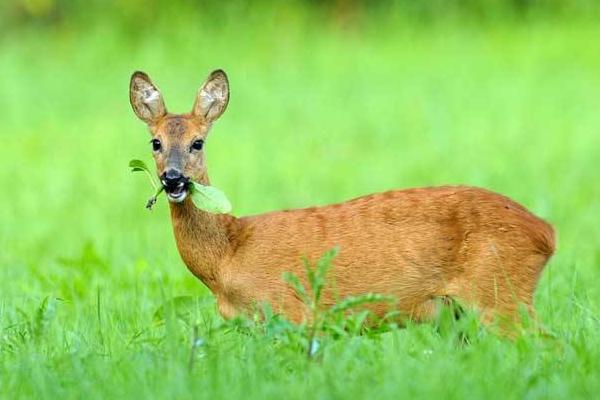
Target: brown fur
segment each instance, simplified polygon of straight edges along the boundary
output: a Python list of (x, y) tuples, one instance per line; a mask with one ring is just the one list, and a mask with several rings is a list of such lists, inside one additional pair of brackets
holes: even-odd
[[(339, 246), (340, 252), (329, 275), (335, 286), (325, 293), (325, 303), (332, 304), (335, 295), (344, 296), (371, 293), (390, 295), (398, 300), (394, 307), (415, 321), (429, 320), (437, 310), (435, 298), (451, 297), (480, 310), (483, 322), (490, 322), (497, 314), (516, 321), (519, 304), (533, 312), (533, 294), (540, 274), (555, 248), (554, 232), (551, 226), (509, 198), (483, 189), (461, 186), (448, 186), (392, 191), (362, 197), (336, 205), (281, 211), (239, 218), (229, 215), (213, 215), (197, 209), (189, 197), (181, 203), (170, 203), (171, 215), (177, 246), (183, 260), (191, 272), (206, 284), (216, 296), (220, 313), (227, 318), (253, 310), (258, 303), (269, 302), (273, 308), (295, 321), (306, 319), (306, 308), (281, 277), (286, 270), (303, 276), (302, 257), (314, 261), (333, 246)], [(148, 122), (153, 136), (162, 139), (165, 149), (184, 148), (197, 137), (205, 138), (211, 124), (225, 109), (228, 96), (218, 113), (202, 108), (198, 98), (193, 113), (175, 116), (161, 111)], [(202, 183), (209, 183), (203, 155), (186, 160), (185, 174)], [(165, 157), (156, 155), (157, 169), (161, 174), (165, 167)], [(381, 304), (372, 308), (380, 316), (389, 310), (389, 305)], [(147, 117), (147, 105), (139, 113), (132, 99), (132, 105), (140, 117)]]

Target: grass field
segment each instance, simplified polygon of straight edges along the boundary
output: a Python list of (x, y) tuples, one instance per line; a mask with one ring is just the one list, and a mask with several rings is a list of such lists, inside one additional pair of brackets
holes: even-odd
[[(5, 188), (0, 214), (0, 398), (106, 399), (111, 398), (345, 399), (362, 398), (594, 398), (600, 391), (600, 182), (600, 40), (600, 28), (591, 22), (562, 20), (476, 24), (449, 22), (425, 26), (391, 20), (368, 20), (358, 26), (343, 28), (303, 13), (283, 12), (262, 18), (255, 14), (218, 24), (213, 21), (186, 19), (133, 31), (114, 29), (102, 20), (85, 28), (23, 30), (0, 39), (0, 184)], [(150, 192), (146, 179), (129, 174), (127, 163), (132, 157), (151, 161), (149, 135), (131, 111), (128, 101), (128, 78), (134, 69), (146, 70), (163, 90), (169, 110), (181, 113), (191, 108), (195, 91), (211, 69), (221, 67), (229, 73), (232, 90), (230, 108), (214, 128), (206, 148), (212, 183), (226, 191), (237, 215), (336, 202), (373, 192), (396, 188), (459, 183), (486, 187), (512, 197), (555, 225), (560, 247), (544, 273), (535, 298), (539, 317), (557, 339), (550, 340), (528, 335), (511, 342), (483, 332), (468, 346), (458, 346), (452, 334), (444, 334), (431, 325), (411, 326), (376, 335), (350, 336), (328, 341), (315, 361), (268, 330), (213, 329), (221, 324), (211, 294), (187, 271), (176, 250), (164, 197), (151, 213), (143, 208)], [(196, 305), (190, 314), (159, 319), (165, 304), (180, 296), (192, 296)], [(201, 340), (189, 365), (194, 325)]]

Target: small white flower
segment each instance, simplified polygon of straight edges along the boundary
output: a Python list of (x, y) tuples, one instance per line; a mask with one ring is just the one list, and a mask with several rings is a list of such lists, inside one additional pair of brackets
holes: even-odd
[(318, 352), (320, 345), (317, 339), (312, 339), (310, 343), (309, 351), (309, 355), (312, 357)]

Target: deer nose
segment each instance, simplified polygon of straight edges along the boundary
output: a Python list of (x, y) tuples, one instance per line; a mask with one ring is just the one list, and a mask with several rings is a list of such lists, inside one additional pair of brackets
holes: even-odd
[(162, 180), (161, 178), (162, 182), (165, 187), (175, 187), (181, 182), (185, 181), (185, 179), (183, 175), (179, 170), (175, 169), (170, 169), (163, 173)]

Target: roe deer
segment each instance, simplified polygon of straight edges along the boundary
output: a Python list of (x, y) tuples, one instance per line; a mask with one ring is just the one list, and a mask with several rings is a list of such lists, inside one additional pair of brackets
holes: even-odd
[[(500, 315), (516, 322), (520, 303), (533, 313), (533, 295), (540, 273), (555, 250), (554, 230), (550, 225), (507, 197), (483, 189), (461, 186), (434, 187), (391, 191), (366, 196), (335, 205), (272, 212), (260, 215), (243, 217), (207, 213), (196, 208), (187, 193), (190, 180), (209, 185), (204, 153), (204, 142), (213, 123), (226, 109), (229, 99), (229, 82), (223, 70), (213, 71), (198, 91), (192, 112), (184, 114), (168, 114), (159, 90), (145, 73), (135, 71), (130, 80), (130, 101), (136, 115), (148, 124), (158, 175), (167, 193), (177, 247), (185, 264), (216, 296), (219, 311), (224, 318), (251, 312), (258, 303), (269, 302), (274, 309), (297, 323), (307, 319), (306, 308), (294, 291), (281, 277), (287, 271), (302, 276), (302, 256), (313, 261), (329, 249), (339, 245), (340, 252), (330, 273), (339, 297), (373, 293), (393, 296), (398, 301), (393, 307), (407, 318), (417, 321), (429, 320), (437, 313), (438, 298), (452, 298), (479, 310), (482, 322), (488, 323)], [(389, 310), (390, 304), (370, 305), (376, 315), (382, 316)], [(334, 295), (325, 294), (325, 305), (335, 302)]]

